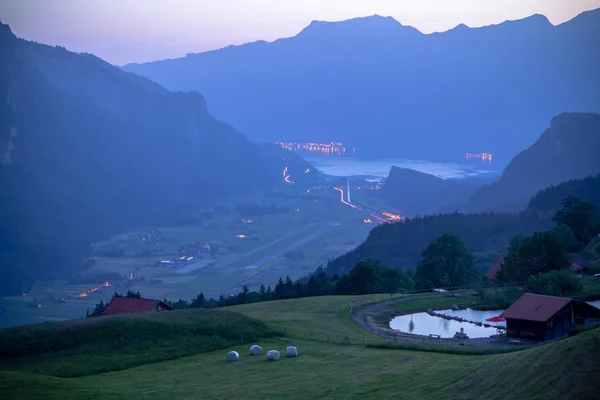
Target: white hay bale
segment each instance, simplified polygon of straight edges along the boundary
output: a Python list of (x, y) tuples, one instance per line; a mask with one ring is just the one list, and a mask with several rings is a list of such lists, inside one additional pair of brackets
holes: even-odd
[(227, 353), (226, 357), (226, 361), (235, 361), (239, 360), (239, 353), (235, 351), (231, 351)]
[(257, 345), (252, 345), (250, 348), (250, 355), (261, 355), (263, 352), (263, 350), (261, 346)]
[(269, 350), (266, 354), (266, 360), (269, 361), (275, 361), (280, 359), (280, 355), (279, 351), (275, 350)]
[(298, 352), (296, 347), (294, 346), (288, 346), (286, 349), (286, 357), (296, 357), (298, 356)]

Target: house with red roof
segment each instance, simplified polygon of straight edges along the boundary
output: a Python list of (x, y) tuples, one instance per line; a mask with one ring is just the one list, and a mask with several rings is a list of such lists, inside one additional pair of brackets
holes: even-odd
[(491, 280), (496, 280), (496, 276), (498, 272), (501, 268), (503, 263), (504, 263), (504, 255), (501, 255), (497, 260), (490, 268), (487, 273), (487, 277)]
[(582, 301), (568, 298), (525, 293), (499, 316), (506, 318), (506, 336), (515, 337), (537, 341), (549, 340), (565, 336), (572, 329), (578, 326), (600, 324), (600, 309)]
[(163, 311), (170, 311), (175, 309), (159, 300), (123, 297), (114, 297), (106, 307), (106, 308), (101, 315), (110, 315), (130, 313), (156, 312)]

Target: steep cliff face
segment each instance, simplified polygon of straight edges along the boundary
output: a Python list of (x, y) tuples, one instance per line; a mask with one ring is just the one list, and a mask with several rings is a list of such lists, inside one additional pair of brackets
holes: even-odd
[(500, 179), (497, 183), (481, 188), (468, 200), (467, 211), (507, 211), (516, 212), (524, 209), (529, 199), (538, 191), (571, 179), (583, 178), (600, 172), (600, 158), (597, 153), (600, 146), (600, 114), (582, 113), (563, 113), (552, 119), (550, 126), (532, 146), (518, 154), (505, 169)]
[(62, 48), (46, 46), (17, 39), (4, 24), (0, 29), (0, 105), (3, 114), (0, 123), (0, 211), (3, 223), (0, 227), (0, 271), (2, 275), (0, 292), (21, 290), (33, 273), (24, 272), (31, 268), (40, 275), (77, 269), (87, 251), (89, 241), (124, 230), (146, 225), (186, 223), (197, 209), (221, 197), (270, 187), (279, 179), (279, 172), (255, 145), (230, 126), (211, 117), (204, 99), (199, 93), (173, 93), (145, 79), (120, 70), (91, 55), (71, 53)]

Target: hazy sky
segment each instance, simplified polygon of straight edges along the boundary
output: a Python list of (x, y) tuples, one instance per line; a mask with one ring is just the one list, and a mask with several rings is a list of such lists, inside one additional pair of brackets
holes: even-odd
[(375, 14), (393, 17), (405, 25), (411, 25), (425, 33), (448, 30), (462, 22), (472, 27), (499, 23), (506, 20), (523, 18), (535, 13), (545, 14), (554, 25), (568, 20), (585, 10), (600, 8), (600, 0), (0, 0), (0, 21), (9, 24), (17, 36), (44, 43), (62, 45), (73, 51), (93, 53), (112, 63), (121, 64), (184, 56), (187, 52), (198, 52), (262, 39), (270, 41), (282, 37), (293, 36), (313, 20), (336, 21)]

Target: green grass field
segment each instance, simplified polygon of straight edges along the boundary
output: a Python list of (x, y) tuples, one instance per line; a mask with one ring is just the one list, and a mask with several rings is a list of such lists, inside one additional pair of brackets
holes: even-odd
[[(507, 354), (487, 355), (463, 355), (407, 350), (373, 348), (357, 343), (350, 345), (298, 339), (308, 329), (316, 335), (364, 335), (348, 316), (348, 301), (357, 302), (358, 298), (342, 296), (281, 301), (239, 306), (210, 311), (200, 310), (114, 318), (101, 318), (88, 322), (72, 321), (31, 328), (20, 344), (15, 328), (0, 330), (2, 361), (0, 365), (0, 388), (3, 399), (142, 399), (146, 398), (169, 399), (255, 399), (274, 398), (297, 399), (567, 399), (593, 399), (600, 390), (598, 371), (600, 350), (600, 329), (596, 329), (556, 342)], [(165, 352), (161, 342), (186, 343), (201, 325), (205, 328), (202, 337), (214, 330), (232, 341), (219, 350), (195, 349), (197, 354), (106, 373), (70, 378), (63, 378), (32, 373), (43, 365), (50, 374), (52, 365), (73, 368), (80, 364), (118, 363), (132, 353), (144, 363)], [(251, 357), (247, 355), (249, 344), (233, 344), (239, 332), (255, 332), (252, 340), (265, 348), (283, 350), (290, 344), (298, 346), (300, 357), (267, 363), (262, 356)], [(76, 331), (75, 326), (85, 326), (87, 339), (83, 345), (59, 334), (50, 335), (44, 332)], [(66, 347), (46, 354), (31, 350), (30, 340), (38, 340), (46, 346), (61, 342)], [(240, 362), (225, 363), (225, 353), (231, 349), (241, 352)], [(276, 330), (287, 329), (287, 337), (271, 337), (265, 325)], [(142, 324), (165, 324), (160, 329)], [(230, 320), (235, 321), (224, 330), (222, 324)], [(106, 355), (105, 350), (116, 345), (115, 351)], [(6, 362), (6, 351), (13, 358)], [(83, 346), (88, 350), (79, 355)], [(128, 346), (136, 351), (127, 353)], [(107, 338), (103, 333), (112, 332)], [(139, 337), (142, 331), (149, 332)]]

